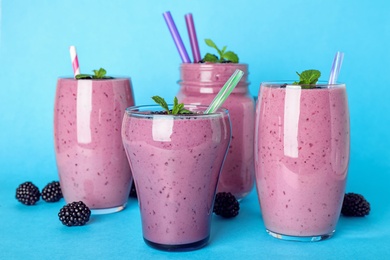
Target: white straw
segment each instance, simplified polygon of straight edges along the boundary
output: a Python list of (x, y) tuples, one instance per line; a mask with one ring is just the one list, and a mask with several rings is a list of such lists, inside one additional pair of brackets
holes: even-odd
[(328, 83), (331, 84), (335, 84), (337, 81), (342, 64), (344, 56), (344, 53), (338, 51), (335, 56), (334, 59), (332, 66), (330, 75)]

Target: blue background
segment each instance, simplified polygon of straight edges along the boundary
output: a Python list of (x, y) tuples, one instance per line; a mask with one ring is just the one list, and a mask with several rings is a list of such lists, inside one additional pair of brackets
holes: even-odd
[[(131, 256), (173, 258), (275, 257), (301, 258), (305, 257), (365, 259), (390, 257), (390, 208), (389, 204), (390, 160), (389, 146), (390, 100), (388, 79), (390, 64), (390, 2), (385, 0), (294, 0), (256, 0), (251, 1), (215, 0), (149, 0), (141, 1), (125, 0), (107, 1), (67, 0), (1, 0), (0, 5), (0, 228), (0, 258), (6, 259), (28, 256), (62, 258), (67, 254), (84, 258), (127, 258)], [(322, 80), (327, 80), (335, 51), (344, 51), (345, 57), (339, 80), (347, 84), (351, 124), (351, 157), (347, 191), (361, 193), (371, 202), (372, 212), (367, 218), (354, 219), (341, 217), (336, 237), (320, 243), (310, 244), (282, 242), (269, 237), (264, 231), (255, 189), (242, 203), (240, 215), (236, 219), (227, 221), (214, 217), (211, 245), (198, 251), (178, 254), (163, 253), (149, 248), (142, 241), (138, 209), (135, 201), (130, 200), (128, 208), (123, 212), (107, 216), (96, 216), (90, 225), (80, 228), (65, 228), (56, 218), (56, 214), (64, 202), (49, 204), (41, 202), (32, 207), (23, 206), (14, 199), (15, 188), (22, 182), (30, 179), (41, 188), (47, 183), (57, 178), (53, 139), (53, 105), (57, 77), (73, 75), (68, 49), (71, 44), (77, 47), (81, 71), (85, 74), (104, 66), (111, 75), (131, 76), (137, 105), (150, 103), (150, 96), (158, 94), (170, 100), (178, 91), (179, 65), (181, 61), (161, 13), (170, 10), (189, 53), (192, 58), (184, 17), (189, 11), (193, 14), (202, 55), (211, 50), (204, 43), (203, 38), (211, 38), (220, 46), (226, 45), (238, 54), (241, 62), (249, 64), (250, 93), (256, 96), (261, 81), (297, 78), (295, 72), (315, 67), (323, 72)]]

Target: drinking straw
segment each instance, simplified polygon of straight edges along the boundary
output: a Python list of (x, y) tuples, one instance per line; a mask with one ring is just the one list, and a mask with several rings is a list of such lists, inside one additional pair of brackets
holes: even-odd
[(190, 13), (188, 14), (186, 14), (185, 17), (187, 28), (188, 33), (191, 45), (191, 48), (193, 56), (194, 63), (198, 63), (201, 59), (197, 37), (194, 23), (192, 14)]
[(80, 70), (78, 60), (78, 58), (75, 46), (70, 46), (70, 48), (69, 48), (71, 60), (74, 74), (74, 77), (76, 77), (76, 75), (80, 74)]
[(234, 73), (232, 75), (227, 81), (208, 107), (205, 111), (204, 114), (208, 114), (213, 113), (224, 103), (227, 98), (231, 93), (238, 83), (244, 74), (243, 70), (236, 69)]
[(168, 11), (162, 14), (166, 22), (174, 41), (176, 46), (178, 50), (183, 63), (189, 63), (191, 62), (188, 55), (186, 50), (179, 33), (177, 29), (173, 19), (170, 12)]
[(331, 70), (331, 71), (328, 83), (331, 84), (335, 84), (337, 81), (341, 67), (343, 61), (344, 55), (344, 53), (338, 51), (335, 55)]

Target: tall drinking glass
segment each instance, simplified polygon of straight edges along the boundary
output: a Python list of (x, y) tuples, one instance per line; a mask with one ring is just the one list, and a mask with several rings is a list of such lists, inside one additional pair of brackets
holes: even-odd
[(259, 96), (256, 108), (255, 152), (256, 178), (258, 195), (263, 219), (268, 233), (277, 238), (289, 240), (308, 241), (318, 241), (331, 237), (334, 232), (340, 215), (346, 184), (350, 147), (350, 136), (349, 115), (346, 88), (344, 84), (319, 84), (311, 87), (278, 83), (262, 83), (259, 92)]
[(71, 78), (58, 78), (54, 114), (54, 131), (56, 159), (61, 188), (66, 202), (82, 201), (91, 209), (92, 213), (101, 214), (119, 211), (125, 207), (131, 186), (132, 176), (121, 138), (121, 125), (124, 112), (127, 106), (134, 105), (134, 101), (130, 79), (126, 78), (91, 80), (92, 79), (78, 80)]

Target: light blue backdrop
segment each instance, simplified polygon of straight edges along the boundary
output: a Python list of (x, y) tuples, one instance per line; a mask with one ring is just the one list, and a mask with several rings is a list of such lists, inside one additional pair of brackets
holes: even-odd
[(184, 15), (189, 12), (193, 13), (202, 55), (210, 49), (203, 43), (203, 38), (211, 38), (219, 45), (226, 45), (238, 54), (241, 62), (249, 64), (250, 93), (256, 96), (261, 81), (281, 79), (295, 79), (295, 72), (314, 67), (322, 71), (326, 80), (336, 51), (345, 51), (345, 57), (339, 80), (347, 84), (351, 119), (351, 155), (348, 190), (364, 194), (378, 211), (384, 212), (381, 198), (382, 190), (389, 194), (387, 187), (390, 180), (390, 139), (389, 135), (390, 115), (390, 83), (388, 78), (390, 71), (390, 1), (382, 0), (255, 0), (251, 1), (223, 0), (200, 0), (196, 1), (154, 0), (135, 1), (131, 0), (95, 1), (67, 0), (2, 0), (0, 27), (0, 171), (18, 184), (30, 178), (43, 185), (50, 179), (57, 179), (53, 143), (53, 106), (57, 76), (71, 76), (72, 72), (68, 49), (69, 45), (76, 45), (81, 69), (85, 74), (100, 67), (106, 68), (109, 74), (131, 76), (137, 105), (149, 103), (151, 95), (160, 95), (170, 100), (178, 92), (179, 66), (181, 61), (161, 13), (170, 10), (191, 56)]

